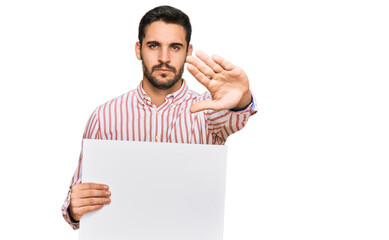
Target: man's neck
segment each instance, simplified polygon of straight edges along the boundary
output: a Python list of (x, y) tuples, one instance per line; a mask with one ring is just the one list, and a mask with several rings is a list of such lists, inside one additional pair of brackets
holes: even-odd
[(151, 99), (152, 104), (153, 104), (157, 107), (161, 106), (165, 101), (167, 95), (171, 94), (175, 92), (180, 89), (181, 85), (182, 87), (183, 80), (181, 79), (170, 88), (165, 90), (163, 90), (156, 88), (144, 77), (142, 81), (142, 85), (143, 89), (146, 93)]

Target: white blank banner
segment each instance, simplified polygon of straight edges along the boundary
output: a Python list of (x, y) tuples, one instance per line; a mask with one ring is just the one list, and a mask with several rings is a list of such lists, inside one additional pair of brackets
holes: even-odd
[(109, 185), (111, 193), (111, 203), (97, 211), (84, 215), (80, 224), (80, 231), (79, 235), (81, 240), (118, 239), (126, 239), (149, 240), (153, 239), (166, 240), (184, 239), (221, 240), (223, 236), (223, 225), (226, 167), (226, 146), (154, 143), (119, 141), (91, 140), (86, 139), (83, 144), (83, 182), (95, 182)]

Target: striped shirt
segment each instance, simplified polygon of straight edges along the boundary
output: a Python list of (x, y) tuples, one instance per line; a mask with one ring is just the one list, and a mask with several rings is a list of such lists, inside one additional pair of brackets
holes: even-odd
[[(165, 101), (161, 106), (157, 107), (151, 103), (151, 99), (145, 92), (142, 87), (142, 83), (135, 89), (112, 100), (107, 102), (96, 109), (91, 116), (86, 126), (83, 138), (88, 139), (96, 139), (130, 141), (161, 142), (174, 143), (203, 144), (216, 144), (220, 145), (224, 144), (228, 136), (244, 127), (249, 117), (257, 112), (257, 108), (254, 99), (246, 109), (239, 111), (226, 110), (220, 111), (208, 110), (195, 113), (190, 113), (190, 108), (193, 103), (203, 100), (213, 99), (209, 92), (200, 95), (188, 89), (187, 85), (184, 80), (181, 88), (174, 93), (167, 96)], [(78, 223), (73, 223), (69, 217), (68, 211), (68, 207), (70, 203), (70, 190), (62, 208), (62, 212), (65, 219), (74, 229), (80, 228)], [(72, 179), (70, 187), (74, 185), (82, 182), (82, 151), (79, 160), (78, 166)]]

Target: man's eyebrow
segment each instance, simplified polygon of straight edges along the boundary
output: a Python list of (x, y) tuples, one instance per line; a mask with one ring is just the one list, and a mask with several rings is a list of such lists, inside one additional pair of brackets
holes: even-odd
[(185, 46), (181, 43), (172, 43), (169, 45), (174, 46)]
[(154, 44), (159, 45), (159, 42), (155, 41), (149, 41), (145, 44)]

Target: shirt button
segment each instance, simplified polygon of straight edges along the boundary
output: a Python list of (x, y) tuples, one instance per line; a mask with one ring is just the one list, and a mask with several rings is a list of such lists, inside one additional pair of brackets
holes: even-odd
[(158, 136), (156, 136), (156, 140), (159, 141), (160, 139), (160, 137)]

